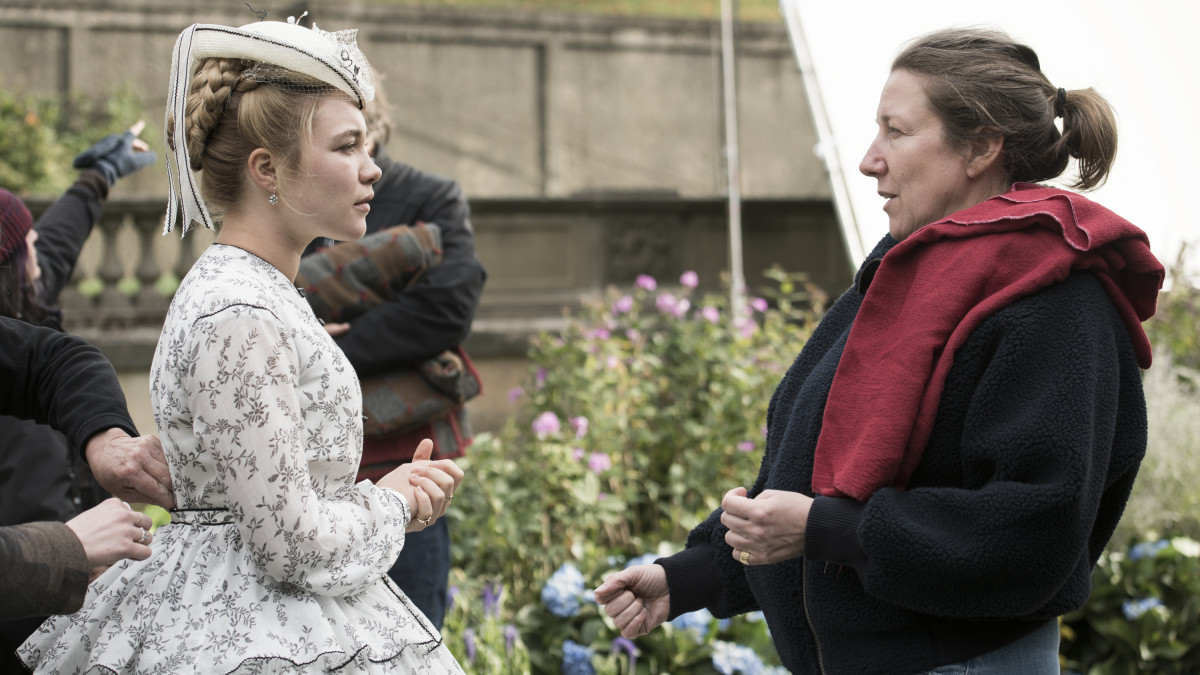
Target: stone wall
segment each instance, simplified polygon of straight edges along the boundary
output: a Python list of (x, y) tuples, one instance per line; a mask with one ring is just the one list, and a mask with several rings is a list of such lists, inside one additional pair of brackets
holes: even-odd
[[(325, 30), (359, 27), (361, 48), (383, 74), (396, 128), (388, 148), (396, 159), (459, 179), (472, 202), (479, 254), (491, 274), (468, 346), (485, 378), (485, 394), (470, 405), (480, 428), (496, 428), (512, 409), (504, 394), (525, 377), (524, 349), (529, 333), (561, 325), (562, 310), (612, 284), (627, 285), (641, 272), (672, 284), (684, 270), (695, 270), (710, 288), (728, 266), (719, 25), (709, 21), (653, 20), (499, 11), (406, 8), (380, 4), (318, 0), (268, 7), (272, 20), (307, 12)], [(839, 292), (852, 277), (823, 166), (812, 154), (815, 136), (801, 80), (782, 24), (740, 24), (738, 30), (738, 75), (746, 280), (752, 289), (762, 281), (761, 270), (777, 262), (790, 271), (804, 271), (830, 292)], [(171, 48), (180, 29), (197, 22), (239, 25), (255, 19), (242, 2), (183, 0), (0, 0), (0, 86), (27, 91), (105, 95), (132, 86), (145, 101), (148, 141), (161, 152), (162, 121)], [(165, 273), (181, 274), (212, 236), (201, 230), (185, 240), (157, 236), (166, 189), (164, 172), (147, 169), (119, 183), (79, 263), (75, 281), (103, 285), (101, 295), (89, 299), (70, 289), (65, 295), (68, 328), (95, 341), (118, 366), (139, 427), (152, 428), (146, 394), (149, 359), (167, 301), (150, 288)], [(141, 291), (127, 296), (130, 281), (141, 282)], [(35, 214), (47, 200), (32, 199)]]
[[(382, 4), (315, 0), (305, 3), (261, 3), (276, 20), (305, 11), (325, 30), (358, 27), (360, 46), (383, 75), (397, 129), (389, 147), (396, 158), (434, 172), (455, 176), (472, 197), (565, 197), (583, 193), (645, 191), (707, 198), (725, 193), (719, 23), (709, 21), (636, 19), (507, 11), (423, 9)], [(179, 30), (194, 22), (240, 25), (256, 19), (243, 2), (183, 0), (3, 0), (0, 11), (0, 87), (29, 91), (104, 95), (131, 86), (144, 98), (149, 126), (145, 136), (159, 148), (171, 50)], [(738, 79), (743, 193), (748, 197), (830, 198), (825, 170), (811, 153), (816, 139), (802, 83), (782, 24), (742, 23), (738, 29)], [(165, 175), (147, 170), (119, 188), (126, 193), (164, 194)]]

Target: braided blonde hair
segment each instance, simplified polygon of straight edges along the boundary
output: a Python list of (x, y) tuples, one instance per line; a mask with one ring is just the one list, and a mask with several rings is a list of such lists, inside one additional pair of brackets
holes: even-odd
[[(338, 90), (310, 76), (274, 68), (268, 80), (249, 75), (258, 64), (246, 60), (214, 57), (202, 60), (191, 81), (185, 107), (185, 128), (192, 169), (201, 173), (201, 194), (216, 219), (242, 199), (247, 161), (253, 149), (263, 148), (270, 152), (280, 171), (296, 171), (299, 166), (302, 146), (311, 139), (313, 117), (320, 102)], [(174, 137), (169, 133), (168, 141), (174, 149)]]

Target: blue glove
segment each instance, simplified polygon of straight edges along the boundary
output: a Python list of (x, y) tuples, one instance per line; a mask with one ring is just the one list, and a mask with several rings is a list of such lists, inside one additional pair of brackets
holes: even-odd
[(134, 152), (132, 146), (135, 136), (130, 130), (120, 134), (110, 134), (74, 158), (73, 165), (75, 169), (93, 168), (101, 172), (111, 187), (118, 178), (127, 175), (155, 162), (157, 155), (154, 151)]

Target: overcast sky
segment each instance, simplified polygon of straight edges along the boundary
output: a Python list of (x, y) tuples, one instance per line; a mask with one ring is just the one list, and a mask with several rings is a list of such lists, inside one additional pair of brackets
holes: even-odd
[(955, 0), (885, 1), (877, 0), (782, 0), (783, 13), (797, 12), (807, 40), (857, 226), (867, 251), (887, 231), (887, 219), (873, 181), (857, 172), (858, 163), (875, 133), (874, 114), (890, 62), (907, 39), (941, 27), (977, 25), (998, 28), (1034, 48), (1051, 83), (1067, 89), (1094, 87), (1110, 101), (1118, 115), (1119, 153), (1107, 185), (1088, 195), (1145, 230), (1158, 257), (1170, 267), (1183, 241), (1189, 242), (1189, 273), (1200, 274), (1200, 186), (1195, 164), (1200, 158), (1200, 103), (1195, 52), (1200, 46), (1200, 3), (1191, 0), (1012, 0), (1004, 3)]

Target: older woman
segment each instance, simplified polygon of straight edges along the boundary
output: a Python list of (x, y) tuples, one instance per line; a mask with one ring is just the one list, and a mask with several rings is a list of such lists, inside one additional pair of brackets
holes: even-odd
[(836, 302), (780, 384), (769, 407), (767, 451), (755, 486), (728, 491), (718, 511), (692, 532), (682, 553), (617, 573), (595, 591), (627, 638), (643, 634), (671, 617), (706, 606), (720, 617), (762, 609), (784, 666), (804, 673), (1058, 673), (1056, 617), (1083, 605), (1090, 592), (1090, 572), (1121, 514), (1146, 446), (1146, 416), (1139, 369), (1150, 366), (1150, 346), (1139, 323), (1152, 315), (1163, 272), (1140, 229), (1078, 194), (1035, 184), (1063, 175), (1071, 158), (1078, 159), (1077, 189), (1090, 189), (1104, 181), (1116, 153), (1115, 121), (1108, 104), (1095, 91), (1058, 89), (1042, 74), (1035, 51), (998, 32), (945, 29), (916, 39), (896, 59), (879, 101), (877, 134), (860, 166), (884, 198), (890, 231), (863, 262), (852, 287)]

